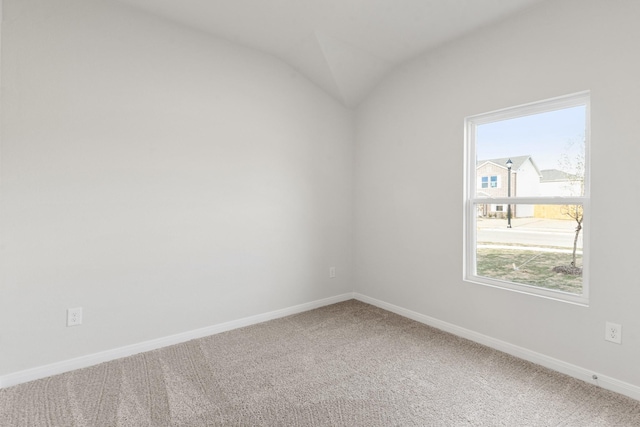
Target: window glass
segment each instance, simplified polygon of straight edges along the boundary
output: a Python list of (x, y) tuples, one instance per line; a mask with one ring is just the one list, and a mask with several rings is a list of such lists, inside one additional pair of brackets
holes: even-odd
[[(577, 231), (578, 223), (583, 221), (581, 205), (516, 205), (511, 206), (513, 216), (511, 228), (507, 228), (507, 218), (500, 206), (496, 206), (496, 211), (499, 215), (490, 215), (479, 217), (477, 221), (476, 242), (476, 269), (477, 276), (578, 294), (582, 294), (583, 236), (582, 230)], [(477, 210), (482, 211), (486, 206), (478, 205)]]
[[(517, 173), (518, 183), (513, 183), (511, 196), (584, 196), (585, 140), (585, 104), (573, 107), (482, 124), (476, 127), (476, 154), (478, 166), (477, 174), (491, 176), (491, 188), (496, 188), (498, 176), (508, 179), (506, 162), (512, 160), (512, 181)], [(492, 197), (487, 194), (478, 194), (477, 197)]]

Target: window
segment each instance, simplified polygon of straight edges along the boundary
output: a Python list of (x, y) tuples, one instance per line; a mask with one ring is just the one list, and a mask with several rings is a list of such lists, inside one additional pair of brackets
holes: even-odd
[(466, 281), (582, 304), (588, 304), (589, 144), (589, 92), (576, 94), (469, 117), (465, 121), (465, 154), (466, 158), (465, 197), (465, 244), (464, 277)]
[(493, 175), (495, 176), (482, 176), (481, 179), (481, 188), (485, 189), (488, 188), (498, 188), (498, 176)]

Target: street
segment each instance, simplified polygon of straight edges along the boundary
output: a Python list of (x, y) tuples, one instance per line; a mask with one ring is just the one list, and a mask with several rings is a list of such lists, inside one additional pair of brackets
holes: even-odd
[[(492, 243), (495, 244), (519, 244), (529, 246), (535, 246), (546, 247), (551, 246), (555, 247), (572, 248), (575, 235), (576, 222), (559, 220), (557, 221), (548, 220), (520, 219), (516, 222), (515, 218), (512, 222), (512, 228), (507, 228), (506, 220), (484, 220), (478, 222), (477, 235), (477, 243), (482, 244)], [(578, 244), (578, 248), (582, 248), (582, 233), (580, 233)]]

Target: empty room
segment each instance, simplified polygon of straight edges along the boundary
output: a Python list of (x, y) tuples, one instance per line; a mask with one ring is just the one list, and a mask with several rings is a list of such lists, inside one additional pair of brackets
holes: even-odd
[(640, 158), (636, 113), (640, 115), (640, 0), (0, 0), (0, 426), (325, 426), (502, 426), (636, 426), (640, 424), (640, 281), (638, 272), (640, 189), (633, 162)]

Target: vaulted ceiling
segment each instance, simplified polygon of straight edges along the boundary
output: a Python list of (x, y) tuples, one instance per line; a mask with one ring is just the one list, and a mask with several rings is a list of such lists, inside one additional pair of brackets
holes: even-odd
[(431, 49), (483, 26), (493, 23), (543, 0), (118, 0), (181, 24), (201, 30), (239, 44), (269, 53), (288, 63), (346, 106), (355, 107), (391, 69), (425, 51)]

